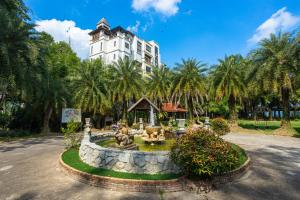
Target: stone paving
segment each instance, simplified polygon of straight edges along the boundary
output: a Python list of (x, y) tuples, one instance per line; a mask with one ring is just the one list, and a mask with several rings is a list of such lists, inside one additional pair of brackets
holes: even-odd
[(238, 144), (245, 148), (252, 159), (252, 165), (249, 171), (245, 173), (242, 177), (233, 182), (224, 185), (207, 194), (197, 194), (186, 192), (164, 193), (159, 194), (137, 193), (122, 191), (117, 192), (91, 186), (76, 181), (70, 178), (60, 171), (58, 160), (59, 155), (64, 149), (62, 137), (46, 137), (23, 140), (7, 143), (0, 143), (0, 199), (8, 200), (13, 199), (84, 199), (82, 200), (91, 199), (109, 200), (118, 199), (170, 199), (174, 200), (179, 199), (255, 199), (276, 199), (280, 200), (291, 199), (300, 199), (300, 139), (296, 138), (254, 134), (236, 134), (225, 135), (225, 139)]

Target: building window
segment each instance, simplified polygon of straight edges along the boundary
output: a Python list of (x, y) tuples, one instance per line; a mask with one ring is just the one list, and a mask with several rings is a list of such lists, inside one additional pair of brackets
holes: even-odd
[(114, 41), (114, 47), (116, 47), (116, 41)]
[(151, 47), (148, 45), (146, 45), (146, 51), (150, 52), (151, 54)]
[(155, 46), (155, 66), (158, 66), (158, 48), (159, 47)]
[(142, 43), (138, 41), (137, 42), (137, 54), (140, 54), (141, 56), (142, 52)]
[(152, 64), (151, 61), (151, 57), (149, 55), (145, 54), (145, 58), (144, 58), (146, 63), (151, 65)]
[(113, 57), (114, 61), (116, 59), (116, 55), (114, 53)]
[(128, 49), (129, 49), (129, 43), (125, 42), (125, 48)]
[(101, 41), (100, 46), (100, 51), (102, 51), (102, 48), (103, 46)]
[(93, 55), (93, 46), (91, 46), (91, 55)]
[(151, 67), (147, 66), (146, 67), (146, 71), (147, 73), (151, 73)]

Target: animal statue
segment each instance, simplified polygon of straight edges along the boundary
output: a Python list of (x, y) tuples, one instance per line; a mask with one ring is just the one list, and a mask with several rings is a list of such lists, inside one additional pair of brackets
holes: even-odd
[(124, 126), (122, 127), (120, 127), (115, 135), (116, 143), (121, 146), (127, 146), (133, 144), (134, 138), (134, 136), (129, 134), (128, 128)]

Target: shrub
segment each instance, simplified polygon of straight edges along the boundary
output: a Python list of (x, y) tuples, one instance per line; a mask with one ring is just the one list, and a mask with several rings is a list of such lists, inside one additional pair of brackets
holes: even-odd
[(226, 120), (222, 118), (216, 118), (212, 120), (211, 125), (213, 132), (219, 135), (224, 135), (230, 132), (230, 128)]
[(231, 144), (225, 141), (220, 137), (215, 135), (208, 130), (204, 129), (199, 129), (194, 132), (191, 131), (181, 136), (171, 148), (171, 158), (175, 164), (176, 164), (188, 175), (194, 175), (202, 177), (208, 177), (214, 174), (218, 174), (226, 172), (234, 169), (239, 166), (239, 153), (236, 149), (232, 148)]
[(65, 143), (68, 149), (69, 148), (74, 148), (78, 147), (78, 143), (80, 138), (79, 137), (77, 133), (77, 131), (79, 128), (79, 124), (74, 122), (69, 122), (66, 128), (61, 128), (61, 131), (64, 135)]

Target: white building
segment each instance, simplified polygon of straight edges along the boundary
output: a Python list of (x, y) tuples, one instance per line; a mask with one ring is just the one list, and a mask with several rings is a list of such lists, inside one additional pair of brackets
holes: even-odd
[(161, 62), (159, 46), (156, 42), (152, 41), (146, 41), (139, 38), (134, 34), (120, 26), (111, 29), (109, 24), (105, 18), (102, 18), (98, 23), (95, 30), (94, 30), (88, 34), (91, 36), (90, 45), (90, 59), (100, 58), (107, 64), (111, 64), (116, 61), (120, 58), (128, 58), (133, 59), (141, 63), (142, 70), (144, 75), (151, 73), (153, 66), (160, 66)]

